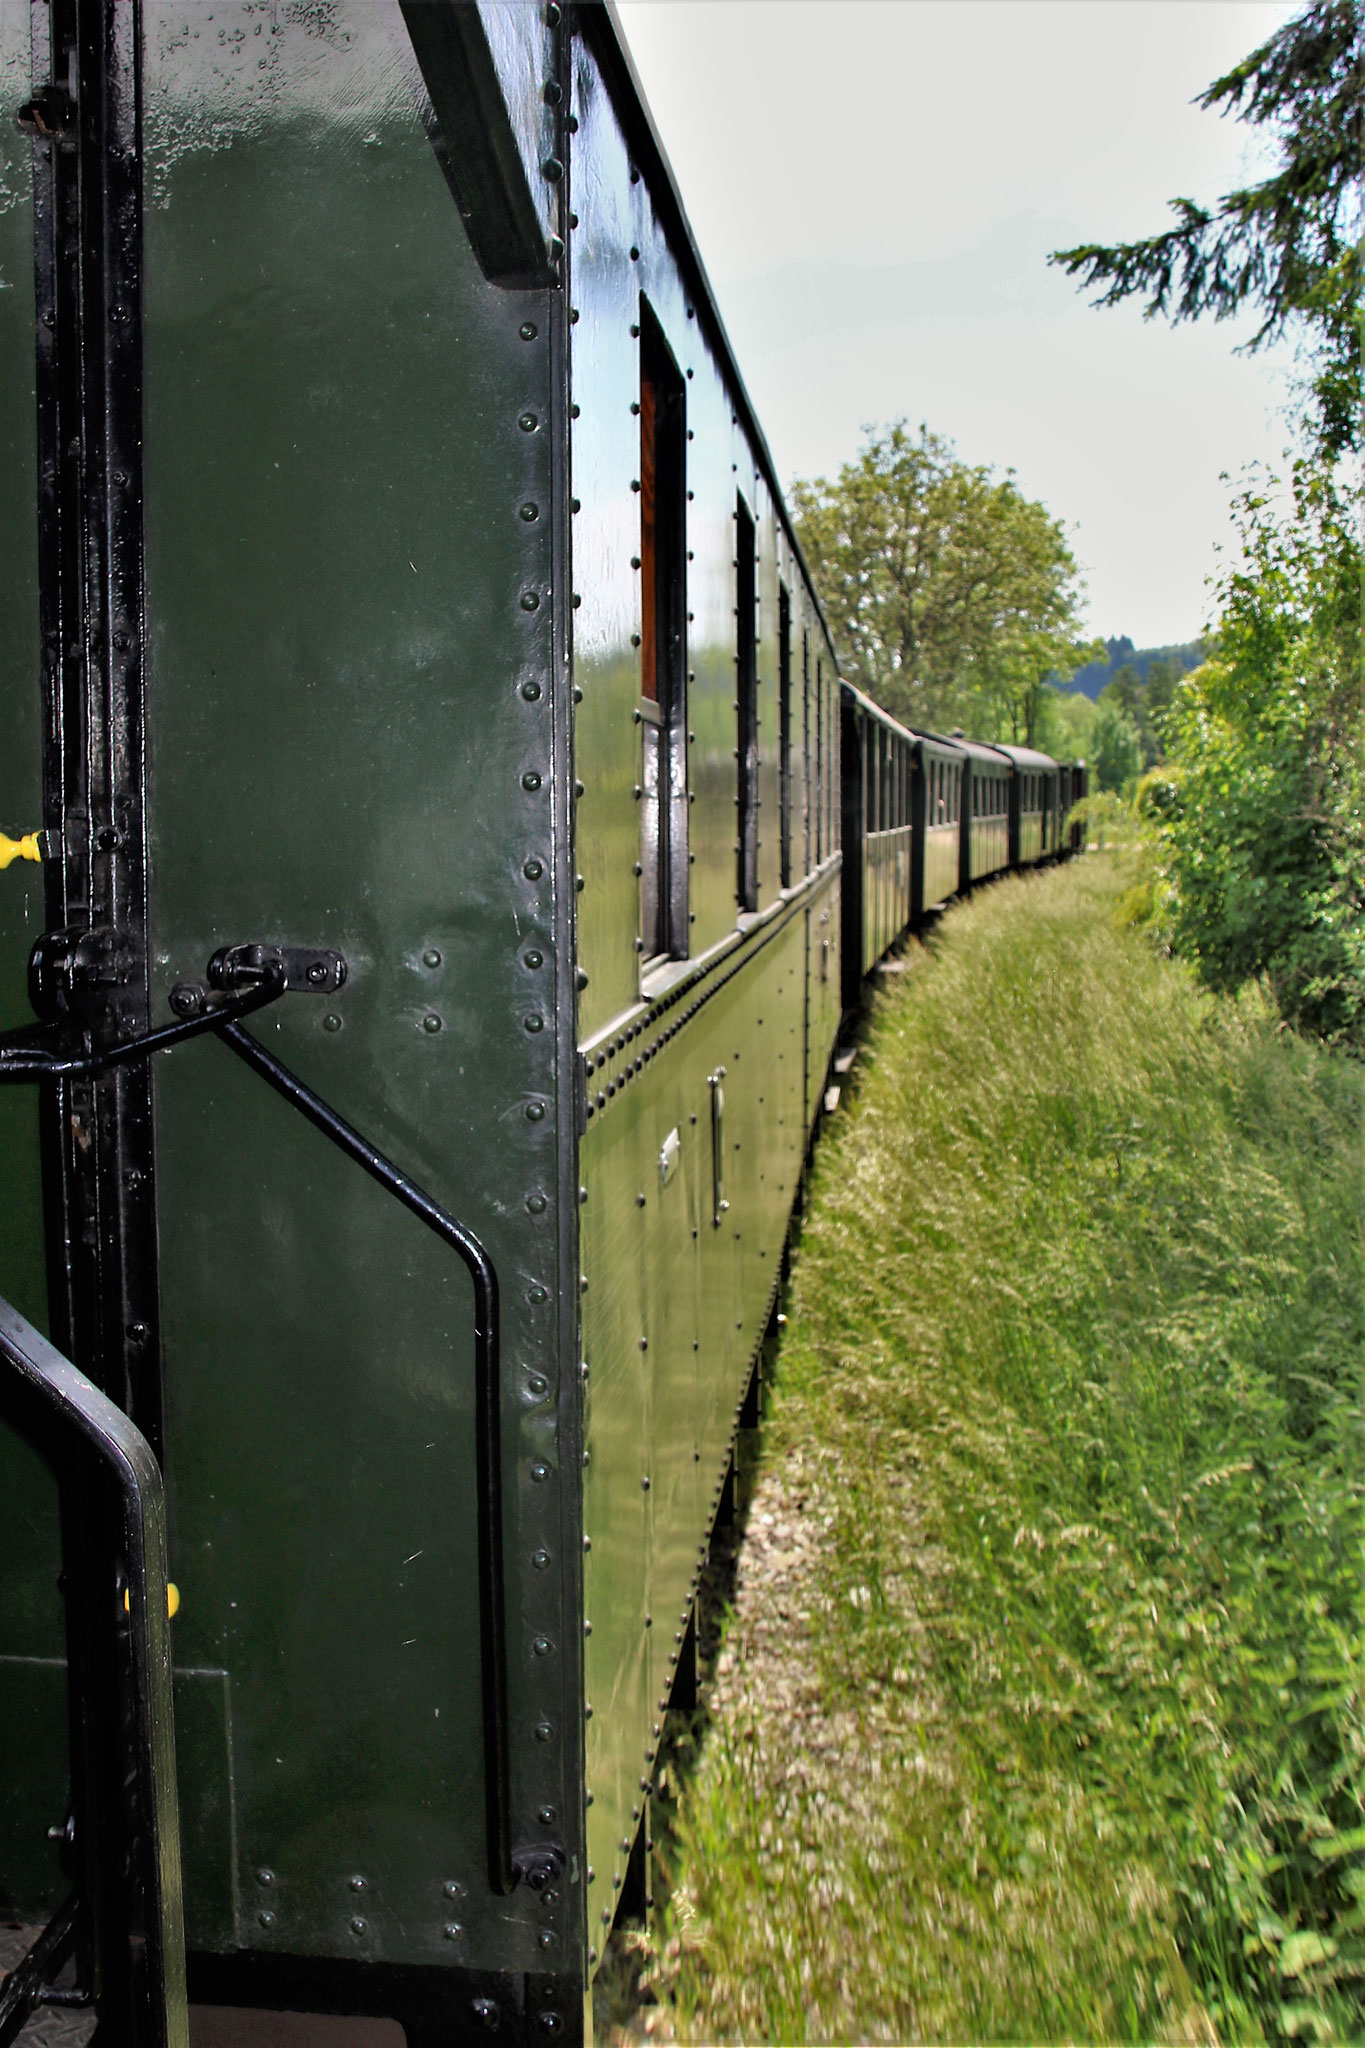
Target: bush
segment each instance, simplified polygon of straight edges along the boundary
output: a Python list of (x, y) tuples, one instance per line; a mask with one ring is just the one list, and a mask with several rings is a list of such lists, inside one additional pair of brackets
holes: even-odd
[(1220, 587), (1221, 613), (1212, 657), (1178, 684), (1166, 728), (1167, 770), (1144, 794), (1159, 837), (1157, 916), (1173, 948), (1192, 958), (1206, 984), (1227, 990), (1263, 976), (1284, 1018), (1335, 1043), (1365, 1046), (1365, 816), (1362, 811), (1362, 707), (1360, 665), (1360, 544), (1331, 480), (1321, 469), (1302, 462), (1294, 470), (1292, 515), (1279, 516), (1265, 492), (1246, 488), (1236, 504), (1242, 556)]

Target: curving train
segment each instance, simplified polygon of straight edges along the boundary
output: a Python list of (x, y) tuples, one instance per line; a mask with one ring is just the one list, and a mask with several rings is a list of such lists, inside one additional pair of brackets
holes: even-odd
[(367, 2045), (578, 2039), (603, 1938), (640, 1881), (663, 1715), (694, 1683), (693, 1603), (843, 1016), (872, 965), (935, 905), (991, 874), (1063, 854), (1084, 772), (1033, 753), (907, 731), (839, 680), (830, 639), (613, 9), (535, 0), (189, 0), (0, 2), (0, 640), (0, 1061), (0, 1910), (38, 1937), (0, 1988), (0, 2047), (49, 2004), (93, 2009), (109, 2043)]

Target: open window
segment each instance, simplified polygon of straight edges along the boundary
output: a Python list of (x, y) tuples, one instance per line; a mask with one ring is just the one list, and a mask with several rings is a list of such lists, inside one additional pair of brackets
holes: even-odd
[(737, 854), (737, 898), (740, 911), (755, 911), (758, 907), (758, 727), (757, 714), (755, 525), (742, 497), (736, 499), (736, 556)]
[(645, 961), (686, 957), (688, 950), (688, 823), (686, 697), (685, 386), (649, 306), (640, 302), (640, 455), (641, 683), (639, 711), (642, 735), (641, 948)]

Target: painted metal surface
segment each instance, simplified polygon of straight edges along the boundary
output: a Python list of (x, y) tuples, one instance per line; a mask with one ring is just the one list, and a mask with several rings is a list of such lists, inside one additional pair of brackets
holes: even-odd
[[(38, 596), (33, 173), (33, 145), (11, 118), (31, 92), (30, 9), (26, 0), (0, 0), (0, 94), (9, 113), (0, 123), (0, 828), (16, 838), (43, 825), (40, 676), (42, 667)], [(58, 1587), (61, 1554), (55, 1481), (35, 1451), (0, 1424), (0, 1558), (5, 1559), (5, 1628), (0, 1653), (0, 1753), (26, 1759), (26, 1769), (0, 1776), (0, 1844), (7, 1892), (43, 1919), (55, 1910), (66, 1890), (56, 1846), (46, 1831), (64, 1819), (67, 1796), (63, 1613)], [(0, 1171), (3, 1175), (5, 1226), (0, 1235), (0, 1292), (40, 1331), (48, 1330), (37, 1090), (0, 1087)], [(45, 926), (45, 866), (18, 859), (0, 874), (0, 1031), (31, 1024), (26, 972), (30, 949)], [(61, 1676), (55, 1691), (44, 1674), (55, 1668)]]
[[(615, 1911), (740, 1402), (776, 1279), (786, 1224), (839, 1015), (833, 814), (838, 784), (831, 651), (757, 454), (744, 432), (723, 363), (686, 282), (670, 221), (638, 167), (591, 46), (574, 49), (570, 336), (576, 725), (579, 1014), (587, 1114), (580, 1163), (582, 1381), (585, 1403), (584, 1584), (588, 1935), (594, 1959)], [(652, 319), (683, 378), (686, 421), (686, 715), (690, 917), (684, 956), (663, 964), (642, 959), (641, 792), (646, 783), (641, 658), (640, 329)], [(737, 910), (737, 666), (743, 632), (752, 633), (757, 715), (757, 912)], [(784, 893), (781, 873), (780, 630), (787, 617), (791, 652), (787, 792), (792, 882)], [(738, 619), (737, 499), (753, 525), (754, 619)]]
[[(352, 969), (338, 996), (282, 1004), (261, 1036), (343, 1115), (486, 1237), (503, 1280), (512, 1805), (532, 1841), (540, 1805), (563, 1809), (574, 1735), (561, 1716), (563, 1611), (554, 1393), (557, 1357), (552, 693), (552, 366), (544, 294), (500, 291), (482, 278), (423, 125), (424, 88), (396, 12), (351, 1), (314, 20), (238, 4), (182, 20), (148, 10), (144, 59), (147, 547), (155, 1005), (220, 944), (257, 936), (336, 946)], [(233, 1870), (209, 1868), (220, 1842), (186, 1837), (190, 1935), (197, 1947), (526, 1970), (543, 1966), (539, 1929), (569, 1931), (571, 1917), (524, 1892), (496, 1901), (484, 1875), (472, 1472), (474, 1397), (470, 1288), (436, 1243), (215, 1047), (197, 1044), (164, 1063), (156, 1096), (169, 1489), (181, 1664), (229, 1673), (231, 1750), (185, 1755), (184, 1776), (218, 1783), (233, 1813)]]
[(1010, 794), (1010, 836), (1009, 857), (1012, 865), (1028, 865), (1053, 856), (1060, 850), (1059, 770), (1052, 758), (1032, 749), (1002, 744), (998, 750), (1012, 763), (1013, 771)]

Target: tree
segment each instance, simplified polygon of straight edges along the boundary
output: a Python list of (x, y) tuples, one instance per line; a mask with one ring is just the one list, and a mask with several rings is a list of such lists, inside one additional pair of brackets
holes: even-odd
[(1168, 723), (1168, 765), (1144, 784), (1144, 800), (1159, 832), (1157, 914), (1172, 944), (1192, 959), (1206, 982), (1225, 989), (1261, 975), (1287, 1019), (1334, 1042), (1365, 1049), (1365, 760), (1361, 660), (1361, 546), (1324, 464), (1301, 461), (1293, 477), (1294, 511), (1287, 518), (1265, 491), (1245, 490), (1238, 504), (1241, 556), (1220, 585), (1221, 613), (1211, 659), (1177, 684)]
[(948, 441), (922, 426), (915, 438), (899, 420), (883, 430), (870, 429), (857, 460), (844, 465), (835, 480), (797, 481), (792, 494), (798, 530), (831, 624), (844, 673), (895, 715), (920, 726), (961, 724), (980, 736), (1032, 740), (1049, 675), (1069, 672), (1092, 651), (1077, 646), (1080, 584), (1061, 524), (1020, 493), (1012, 478), (960, 462)]
[[(1142, 768), (1152, 768), (1162, 757), (1164, 746), (1164, 723), (1169, 713), (1175, 687), (1182, 670), (1174, 660), (1159, 656), (1147, 663), (1145, 675), (1133, 664), (1124, 664), (1101, 689), (1097, 701), (1118, 711), (1131, 727), (1137, 740)], [(1119, 788), (1126, 776), (1105, 786)]]
[(1247, 348), (1253, 351), (1290, 328), (1305, 339), (1313, 368), (1310, 384), (1312, 438), (1331, 460), (1360, 446), (1362, 227), (1362, 125), (1365, 106), (1365, 0), (1310, 0), (1299, 14), (1197, 98), (1199, 106), (1227, 111), (1275, 134), (1278, 166), (1266, 180), (1226, 194), (1211, 210), (1183, 197), (1171, 201), (1176, 225), (1143, 241), (1113, 245), (1091, 243), (1053, 253), (1049, 260), (1086, 284), (1107, 286), (1096, 304), (1113, 305), (1133, 295), (1147, 295), (1146, 318), (1164, 314), (1174, 323), (1208, 314), (1223, 320), (1252, 305), (1263, 317)]
[(1115, 700), (1106, 700), (1103, 692), (1097, 705), (1092, 734), (1090, 766), (1093, 785), (1097, 791), (1121, 791), (1131, 782), (1135, 782), (1142, 766), (1142, 750), (1139, 730), (1132, 717)]

